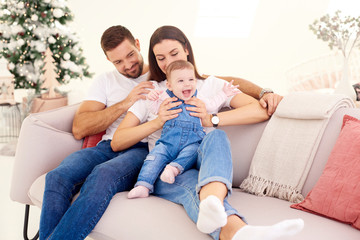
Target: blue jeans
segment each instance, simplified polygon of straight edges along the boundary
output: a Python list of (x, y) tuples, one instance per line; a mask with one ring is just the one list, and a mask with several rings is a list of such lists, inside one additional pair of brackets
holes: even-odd
[[(96, 147), (84, 149), (76, 152), (70, 155), (56, 168), (47, 174), (40, 221), (40, 239), (72, 239), (70, 240), (84, 239), (93, 229), (105, 211), (112, 197), (118, 192), (130, 190), (133, 186), (136, 180), (144, 159), (148, 153), (148, 147), (147, 143), (139, 143), (128, 149), (120, 152), (113, 152), (110, 145), (110, 140), (100, 142)], [(71, 204), (73, 197), (80, 190), (79, 197)]]
[[(180, 170), (180, 174), (185, 171), (195, 166), (197, 156), (197, 152), (200, 144), (205, 135), (205, 133), (202, 127), (199, 123), (190, 120), (186, 121), (176, 119), (168, 120), (165, 124), (162, 131), (161, 137), (157, 142), (154, 148), (148, 155), (145, 160), (139, 175), (138, 180), (135, 186), (144, 186), (148, 188), (150, 193), (152, 193), (154, 188), (153, 185), (160, 173), (168, 163)], [(199, 118), (195, 118), (196, 121), (200, 122)]]
[[(197, 169), (192, 169), (183, 173), (175, 178), (175, 182), (172, 184), (165, 183), (158, 179), (155, 183), (154, 195), (158, 196), (183, 206), (191, 219), (196, 223), (198, 218), (199, 208), (199, 198), (198, 194), (202, 186), (215, 181), (221, 182), (225, 184), (228, 190), (228, 196), (225, 198), (224, 203), (225, 210), (228, 216), (235, 214), (245, 221), (243, 216), (239, 215), (235, 209), (228, 204), (227, 197), (231, 194), (232, 188), (232, 178), (233, 174), (232, 169), (232, 161), (230, 144), (225, 132), (221, 130), (214, 130), (205, 136), (198, 150), (197, 165)], [(218, 229), (210, 234), (214, 239), (219, 239), (220, 229)]]

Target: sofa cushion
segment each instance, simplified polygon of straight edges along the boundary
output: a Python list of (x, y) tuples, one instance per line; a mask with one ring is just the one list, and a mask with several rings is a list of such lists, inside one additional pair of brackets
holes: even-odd
[(83, 149), (86, 148), (92, 147), (96, 146), (98, 142), (102, 139), (102, 137), (105, 133), (105, 131), (101, 132), (100, 133), (85, 137), (83, 143), (82, 147)]
[[(148, 198), (130, 199), (127, 198), (128, 191), (115, 194), (104, 214), (89, 236), (92, 239), (135, 239), (158, 240), (164, 239), (179, 240), (187, 239), (208, 240), (212, 239), (209, 235), (204, 234), (197, 230), (196, 226), (187, 215), (182, 206), (152, 195)], [(45, 179), (46, 173), (37, 179), (32, 185), (28, 194), (34, 204), (40, 208), (42, 204), (45, 185)], [(73, 201), (75, 201), (79, 193), (74, 196)]]
[(343, 127), (329, 158), (322, 175), (314, 187), (303, 202), (291, 206), (291, 207), (327, 217), (346, 223), (350, 224), (355, 228), (360, 229), (360, 146), (360, 120), (345, 114), (343, 121)]
[[(170, 235), (172, 240), (189, 239), (195, 239), (199, 240), (204, 239), (211, 239), (208, 235), (200, 233), (196, 228), (196, 226), (187, 215), (183, 207), (152, 195), (148, 198), (138, 199), (127, 199), (127, 192), (124, 192), (115, 194), (103, 216), (89, 236), (92, 239), (130, 239), (140, 239), (155, 240), (168, 239)], [(305, 221), (305, 226), (304, 230), (292, 238), (292, 240), (317, 239), (335, 240), (344, 239), (358, 239), (359, 235), (359, 231), (344, 224), (340, 224), (336, 221), (290, 208), (290, 202), (270, 197), (260, 197), (243, 192), (237, 188), (233, 188), (233, 192), (228, 201), (237, 209), (240, 214), (244, 215), (249, 224), (254, 225), (270, 225), (286, 219), (301, 218)], [(30, 190), (29, 194), (33, 202), (39, 207), (41, 207), (45, 181), (45, 174), (35, 181)], [(139, 232), (139, 226), (143, 228)]]

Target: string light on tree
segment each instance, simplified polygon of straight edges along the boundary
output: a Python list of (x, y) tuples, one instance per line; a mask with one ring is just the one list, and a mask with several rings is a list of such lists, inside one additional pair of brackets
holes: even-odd
[[(0, 43), (1, 47), (0, 56), (4, 56), (8, 62), (15, 66), (10, 71), (15, 77), (15, 88), (34, 88), (39, 92), (41, 84), (40, 76), (42, 71), (42, 66), (35, 65), (36, 60), (41, 60), (44, 56), (46, 49), (49, 47), (53, 54), (54, 63), (60, 71), (57, 80), (60, 84), (67, 83), (72, 79), (92, 76), (87, 65), (75, 33), (70, 30), (67, 24), (73, 20), (73, 15), (70, 10), (66, 5), (66, 0), (46, 0), (28, 1), (9, 0), (2, 2), (0, 9)], [(68, 65), (73, 65), (77, 66), (76, 70), (62, 67)], [(64, 60), (64, 54), (70, 55), (70, 59)], [(22, 68), (22, 64), (26, 64), (26, 73)]]

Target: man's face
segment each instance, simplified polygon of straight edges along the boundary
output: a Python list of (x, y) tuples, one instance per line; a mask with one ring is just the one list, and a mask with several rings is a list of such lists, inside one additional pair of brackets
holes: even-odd
[(130, 78), (137, 78), (142, 74), (144, 61), (140, 53), (140, 45), (137, 39), (134, 46), (129, 40), (125, 39), (124, 41), (115, 48), (111, 50), (106, 52), (108, 60), (113, 63), (116, 69), (123, 75)]

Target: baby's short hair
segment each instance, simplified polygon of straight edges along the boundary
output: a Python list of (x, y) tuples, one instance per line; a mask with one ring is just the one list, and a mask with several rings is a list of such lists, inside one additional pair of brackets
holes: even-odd
[(167, 78), (169, 78), (169, 77), (174, 70), (186, 69), (190, 69), (194, 70), (194, 67), (192, 63), (188, 61), (182, 60), (178, 60), (173, 62), (167, 66), (166, 71)]

